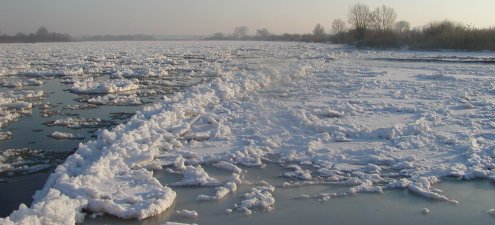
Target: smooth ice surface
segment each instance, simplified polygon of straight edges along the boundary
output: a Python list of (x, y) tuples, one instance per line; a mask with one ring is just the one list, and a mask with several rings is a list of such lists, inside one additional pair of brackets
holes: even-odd
[[(458, 196), (434, 187), (449, 177), (465, 180), (480, 179), (495, 179), (493, 158), (495, 145), (494, 124), (494, 66), (489, 64), (453, 63), (407, 60), (381, 60), (386, 59), (409, 59), (438, 57), (432, 55), (443, 54), (448, 58), (452, 53), (384, 51), (359, 51), (341, 46), (293, 43), (208, 43), (172, 43), (171, 49), (181, 55), (182, 59), (171, 59), (153, 51), (142, 51), (147, 59), (151, 58), (168, 71), (182, 71), (190, 77), (217, 77), (210, 82), (188, 88), (182, 93), (164, 97), (162, 102), (145, 108), (128, 122), (112, 129), (98, 132), (96, 140), (81, 144), (76, 152), (50, 176), (44, 188), (35, 195), (35, 202), (30, 210), (23, 207), (4, 221), (52, 218), (44, 213), (44, 207), (62, 202), (71, 202), (65, 215), (78, 222), (82, 208), (94, 213), (104, 213), (123, 218), (143, 219), (161, 214), (171, 207), (177, 196), (173, 190), (185, 186), (208, 187), (214, 188), (214, 195), (198, 193), (194, 200), (218, 200), (241, 191), (238, 186), (248, 185), (239, 166), (264, 167), (269, 161), (285, 166), (281, 176), (287, 179), (280, 187), (287, 188), (335, 184), (347, 188), (316, 193), (302, 193), (300, 197), (323, 202), (368, 193), (382, 193), (393, 190), (406, 190), (412, 194), (451, 205), (462, 204)], [(135, 77), (163, 77), (169, 74), (149, 64), (152, 69), (113, 70), (105, 68), (97, 68), (113, 76), (115, 80), (74, 82), (72, 92), (107, 93), (124, 91), (134, 88)], [(222, 212), (231, 213), (235, 211), (245, 215), (254, 215), (258, 211), (274, 211), (277, 207), (277, 189), (268, 181), (259, 180), (251, 189), (243, 191), (242, 199)], [(181, 179), (164, 185), (153, 176), (153, 171), (165, 170), (169, 175), (179, 175)], [(209, 164), (229, 172), (231, 178), (220, 180), (210, 175), (203, 167)], [(50, 71), (37, 75), (80, 75), (76, 70)], [(143, 43), (144, 47), (155, 47), (161, 43)], [(471, 53), (478, 57), (485, 57), (483, 53)], [(191, 64), (195, 60), (205, 60), (200, 64)], [(162, 85), (181, 85), (167, 82)], [(421, 215), (421, 206), (416, 211)], [(92, 61), (102, 60), (96, 57)]]

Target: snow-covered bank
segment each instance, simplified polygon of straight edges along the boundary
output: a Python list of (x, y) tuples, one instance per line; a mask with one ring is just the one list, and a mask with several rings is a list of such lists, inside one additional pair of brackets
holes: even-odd
[[(289, 180), (281, 188), (294, 186), (330, 183), (348, 186), (346, 191), (335, 193), (321, 193), (311, 196), (325, 201), (337, 197), (353, 196), (363, 192), (381, 193), (394, 189), (406, 189), (416, 195), (457, 204), (456, 197), (435, 189), (434, 185), (446, 176), (467, 179), (481, 178), (495, 179), (493, 162), (495, 105), (493, 93), (493, 67), (485, 65), (421, 64), (363, 60), (369, 58), (384, 58), (409, 53), (395, 52), (365, 52), (346, 49), (336, 49), (332, 46), (290, 43), (250, 43), (232, 47), (230, 42), (221, 48), (200, 48), (201, 55), (216, 56), (211, 62), (194, 69), (195, 76), (217, 76), (212, 82), (188, 88), (184, 93), (164, 97), (163, 102), (146, 108), (127, 123), (98, 133), (97, 139), (80, 145), (78, 150), (51, 175), (44, 188), (36, 194), (33, 206), (29, 209), (23, 208), (1, 222), (44, 221), (81, 221), (82, 209), (97, 213), (105, 213), (124, 218), (145, 218), (165, 212), (174, 202), (176, 194), (172, 189), (177, 186), (198, 186), (211, 187), (215, 192), (211, 195), (203, 194), (196, 196), (196, 200), (219, 200), (233, 192), (243, 183), (240, 165), (263, 167), (268, 160), (284, 165), (286, 170), (281, 176)], [(242, 201), (225, 212), (238, 211), (247, 214), (259, 209), (269, 210), (276, 208), (275, 187), (264, 183), (246, 193)], [(182, 174), (182, 180), (168, 184), (162, 184), (154, 177), (152, 171), (162, 169), (172, 174)], [(223, 180), (211, 176), (203, 169), (202, 164), (209, 164), (233, 173), (231, 179)], [(58, 216), (46, 213), (45, 208), (64, 203), (71, 206)]]

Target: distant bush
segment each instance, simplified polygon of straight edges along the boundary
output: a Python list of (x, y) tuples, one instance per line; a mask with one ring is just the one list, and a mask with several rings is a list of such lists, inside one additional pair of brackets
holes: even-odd
[(344, 44), (354, 44), (359, 47), (386, 48), (392, 48), (407, 47), (413, 49), (427, 49), (431, 50), (440, 49), (467, 50), (495, 50), (495, 28), (485, 29), (469, 29), (461, 25), (446, 21), (429, 24), (422, 28), (403, 32), (391, 31), (378, 31), (372, 30), (366, 31), (363, 38), (358, 39), (353, 30), (346, 32), (332, 35), (330, 39), (333, 43)]
[(356, 42), (357, 42), (355, 31), (353, 30), (349, 31), (346, 31), (337, 33), (330, 36), (329, 39), (332, 43), (339, 44), (352, 44)]
[(386, 48), (396, 48), (400, 47), (400, 43), (398, 34), (392, 31), (369, 31), (365, 33), (363, 40), (359, 41), (358, 43), (360, 47)]
[(415, 34), (410, 47), (422, 49), (448, 49), (471, 50), (495, 50), (495, 29), (482, 29), (468, 28), (460, 24), (456, 24), (450, 21), (444, 21), (440, 22), (434, 22), (424, 26), (420, 34)]

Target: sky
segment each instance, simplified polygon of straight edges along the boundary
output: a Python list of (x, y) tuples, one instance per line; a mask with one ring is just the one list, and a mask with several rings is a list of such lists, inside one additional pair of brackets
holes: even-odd
[(0, 29), (2, 33), (13, 34), (20, 32), (28, 33), (33, 32), (40, 26), (45, 26), (51, 31), (67, 33), (75, 35), (114, 34), (190, 35), (206, 35), (218, 32), (231, 33), (235, 27), (243, 25), (249, 27), (251, 33), (260, 28), (266, 28), (272, 33), (310, 33), (317, 23), (321, 23), (325, 28), (329, 29), (333, 20), (339, 18), (347, 21), (347, 13), (351, 5), (359, 2), (366, 4), (373, 8), (384, 4), (395, 9), (398, 15), (398, 20), (408, 20), (413, 27), (423, 25), (429, 22), (447, 19), (480, 27), (487, 27), (495, 25), (495, 0), (364, 0), (360, 1), (350, 0), (0, 0)]

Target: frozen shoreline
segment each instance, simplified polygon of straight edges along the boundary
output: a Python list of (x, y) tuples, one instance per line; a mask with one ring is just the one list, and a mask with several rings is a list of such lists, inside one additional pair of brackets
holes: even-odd
[[(222, 63), (211, 63), (202, 73), (216, 73), (219, 77), (210, 83), (189, 88), (185, 93), (166, 98), (164, 102), (147, 107), (129, 122), (98, 134), (97, 140), (82, 144), (74, 154), (51, 175), (43, 190), (39, 191), (31, 208), (22, 207), (8, 218), (0, 221), (6, 223), (25, 220), (78, 222), (83, 219), (82, 208), (97, 213), (103, 212), (123, 218), (145, 218), (163, 213), (172, 204), (176, 196), (175, 192), (155, 179), (151, 170), (169, 169), (171, 173), (188, 174), (182, 185), (216, 186), (216, 200), (236, 190), (235, 186), (242, 184), (242, 179), (236, 179), (235, 174), (242, 173), (234, 165), (262, 166), (271, 154), (279, 155), (278, 163), (291, 164), (283, 175), (297, 180), (287, 186), (308, 184), (320, 180), (354, 185), (348, 191), (315, 196), (324, 200), (337, 196), (353, 195), (363, 192), (381, 192), (391, 189), (406, 189), (429, 198), (456, 203), (455, 197), (433, 189), (431, 185), (448, 176), (470, 179), (478, 178), (493, 179), (493, 151), (495, 137), (489, 133), (495, 128), (489, 121), (495, 117), (493, 112), (495, 105), (490, 84), (479, 82), (493, 79), (487, 75), (495, 70), (491, 67), (464, 65), (458, 67), (458, 73), (449, 66), (413, 68), (408, 65), (384, 63), (375, 66), (359, 59), (381, 53), (341, 50), (323, 45), (295, 45), (291, 50), (282, 44), (272, 48), (281, 57), (299, 57), (278, 66), (261, 61), (249, 65), (231, 58), (235, 63), (226, 69)], [(268, 184), (262, 184), (247, 195), (253, 199), (239, 205), (238, 211), (246, 214), (258, 207), (269, 209), (276, 201), (269, 196), (273, 191)], [(196, 165), (215, 162), (220, 167), (233, 171), (233, 180), (223, 183), (217, 182)], [(63, 214), (46, 214), (44, 209), (61, 204), (70, 205)], [(415, 70), (445, 74), (432, 79), (421, 75)], [(253, 47), (262, 53), (264, 46)], [(334, 63), (328, 59), (338, 58)]]

